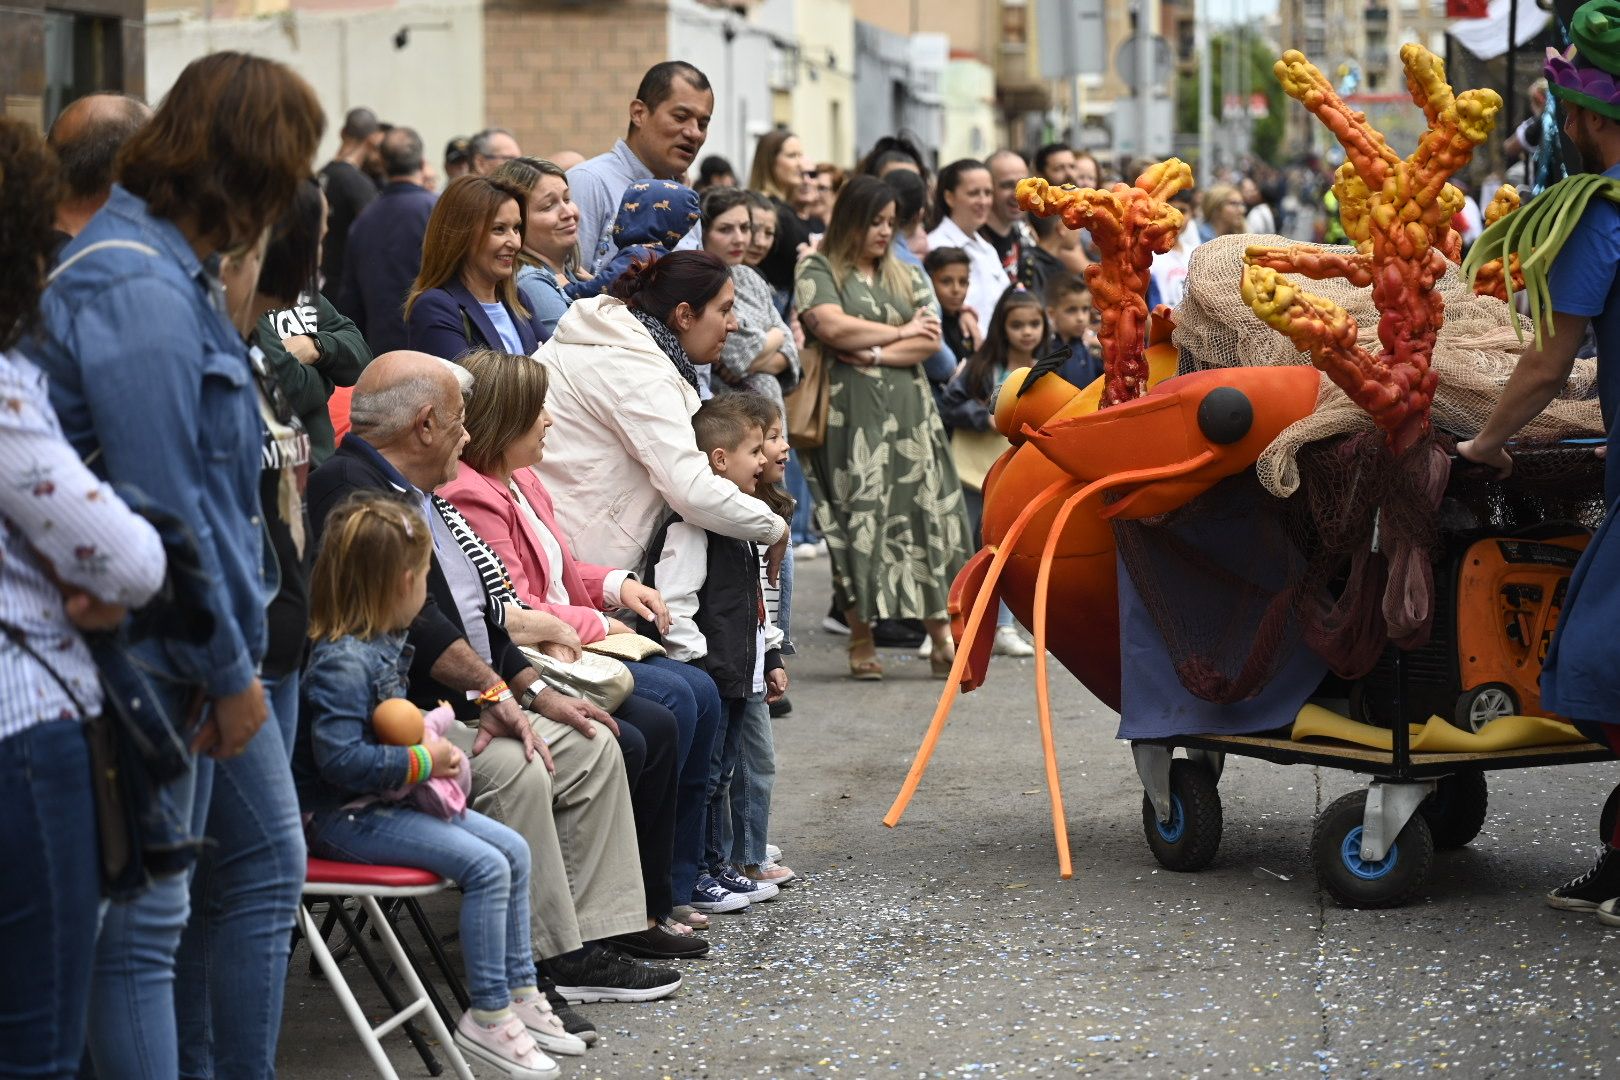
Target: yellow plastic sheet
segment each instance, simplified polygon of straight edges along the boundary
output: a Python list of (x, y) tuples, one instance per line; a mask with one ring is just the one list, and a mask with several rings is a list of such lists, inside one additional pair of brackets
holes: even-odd
[[(1566, 722), (1531, 716), (1505, 716), (1489, 722), (1477, 733), (1466, 732), (1435, 715), (1423, 726), (1412, 725), (1410, 748), (1413, 753), (1477, 753), (1586, 742), (1585, 738)], [(1390, 730), (1355, 721), (1320, 706), (1308, 704), (1300, 710), (1291, 733), (1292, 740), (1327, 739), (1373, 749), (1392, 751), (1393, 736)]]

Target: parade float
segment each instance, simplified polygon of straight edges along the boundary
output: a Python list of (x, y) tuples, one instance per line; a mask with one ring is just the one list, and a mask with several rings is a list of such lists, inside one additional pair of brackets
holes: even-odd
[[(1089, 230), (1103, 257), (1086, 274), (1101, 315), (1104, 376), (1085, 389), (1064, 383), (1045, 362), (1011, 375), (996, 400), (996, 424), (1010, 445), (985, 480), (984, 545), (954, 582), (951, 611), (959, 649), (951, 676), (886, 824), (896, 825), (918, 787), (957, 698), (985, 681), (997, 602), (1005, 601), (1036, 638), (1035, 699), (1061, 873), (1072, 874), (1048, 687), (1049, 653), (1119, 715), (1144, 785), (1143, 828), (1154, 855), (1169, 869), (1197, 871), (1214, 859), (1222, 828), (1218, 783), (1226, 754), (1358, 771), (1372, 782), (1328, 807), (1317, 820), (1311, 854), (1322, 884), (1341, 902), (1365, 907), (1399, 903), (1423, 881), (1433, 849), (1471, 841), (1486, 816), (1485, 771), (1599, 759), (1608, 755), (1538, 708), (1535, 685), (1573, 564), (1603, 512), (1594, 362), (1579, 361), (1564, 393), (1527, 429), (1510, 482), (1454, 465), (1454, 442), (1479, 429), (1517, 360), (1526, 326), (1506, 298), (1536, 285), (1533, 245), (1482, 248), (1465, 276), (1454, 218), (1464, 198), (1450, 180), (1491, 132), (1501, 101), (1490, 89), (1454, 93), (1439, 57), (1411, 43), (1400, 51), (1411, 98), (1428, 122), (1415, 150), (1401, 157), (1299, 52), (1287, 51), (1273, 69), (1283, 88), (1331, 131), (1346, 153), (1334, 183), (1349, 248), (1250, 236), (1221, 237), (1194, 250), (1182, 305), (1149, 313), (1145, 299), (1152, 256), (1172, 246), (1184, 221), (1168, 198), (1192, 181), (1187, 165), (1172, 158), (1105, 192), (1023, 180), (1017, 194), (1026, 211)], [(1539, 208), (1508, 189), (1490, 207), (1495, 238)]]

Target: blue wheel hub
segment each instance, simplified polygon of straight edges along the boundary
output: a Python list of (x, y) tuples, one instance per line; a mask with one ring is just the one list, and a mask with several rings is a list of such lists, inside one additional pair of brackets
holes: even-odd
[(1177, 795), (1171, 794), (1171, 817), (1168, 823), (1155, 820), (1155, 826), (1161, 838), (1168, 843), (1177, 843), (1183, 838), (1186, 830), (1186, 818), (1182, 801)]
[(1378, 880), (1392, 872), (1399, 862), (1398, 844), (1392, 844), (1383, 860), (1370, 861), (1361, 857), (1361, 850), (1363, 830), (1361, 826), (1356, 826), (1346, 835), (1341, 845), (1341, 858), (1346, 868), (1357, 877), (1366, 880)]

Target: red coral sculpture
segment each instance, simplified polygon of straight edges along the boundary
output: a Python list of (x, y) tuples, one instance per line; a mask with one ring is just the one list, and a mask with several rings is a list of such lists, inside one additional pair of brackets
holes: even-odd
[[(1503, 261), (1497, 258), (1483, 264), (1477, 272), (1474, 284), (1475, 294), (1493, 296), (1506, 302), (1509, 296)], [(1497, 191), (1484, 213), (1484, 223), (1488, 228), (1520, 208), (1521, 198), (1515, 186), (1503, 184)], [(1517, 293), (1525, 290), (1524, 278), (1518, 254), (1511, 254), (1511, 275), (1513, 287)]]
[(1104, 384), (1100, 407), (1105, 408), (1138, 398), (1148, 391), (1148, 366), (1144, 356), (1144, 336), (1147, 327), (1149, 272), (1154, 255), (1170, 250), (1183, 225), (1183, 214), (1167, 202), (1175, 192), (1192, 186), (1192, 172), (1185, 162), (1172, 158), (1149, 167), (1130, 187), (1120, 182), (1107, 190), (1049, 186), (1042, 178), (1028, 178), (1018, 183), (1017, 196), (1021, 208), (1044, 217), (1059, 215), (1070, 229), (1088, 229), (1102, 257), (1086, 269), (1086, 277), (1102, 319), (1098, 334), (1102, 343)]
[[(1328, 251), (1305, 245), (1279, 249), (1249, 248), (1242, 285), (1243, 296), (1259, 318), (1284, 334), (1357, 403), (1370, 413), (1394, 454), (1400, 455), (1427, 435), (1436, 376), (1429, 366), (1445, 305), (1435, 285), (1461, 247), (1450, 220), (1465, 200), (1448, 179), (1470, 161), (1474, 148), (1487, 138), (1502, 103), (1495, 91), (1477, 88), (1454, 96), (1441, 60), (1422, 46), (1407, 43), (1400, 52), (1411, 97), (1427, 116), (1428, 128), (1414, 153), (1403, 159), (1390, 149), (1382, 135), (1337, 95), (1324, 75), (1298, 51), (1288, 50), (1273, 68), (1286, 93), (1303, 104), (1332, 131), (1348, 155), (1334, 185), (1343, 209), (1342, 221), (1356, 251)], [(1357, 345), (1357, 322), (1337, 304), (1293, 286), (1284, 272), (1316, 279), (1339, 277), (1370, 288), (1379, 313), (1380, 354), (1375, 357)]]

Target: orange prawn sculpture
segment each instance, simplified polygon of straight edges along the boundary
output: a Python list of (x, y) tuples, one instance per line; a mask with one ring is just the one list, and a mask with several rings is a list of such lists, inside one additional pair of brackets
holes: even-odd
[[(918, 787), (959, 692), (981, 686), (987, 669), (994, 607), (1003, 599), (1034, 633), (1037, 707), (1061, 877), (1070, 878), (1072, 869), (1050, 717), (1048, 649), (1107, 706), (1118, 709), (1121, 682), (1117, 572), (1112, 522), (1166, 514), (1249, 467), (1285, 428), (1315, 410), (1320, 379), (1314, 366), (1217, 369), (1178, 376), (1167, 308), (1156, 311), (1143, 348), (1147, 277), (1153, 254), (1169, 249), (1183, 223), (1167, 197), (1192, 182), (1187, 165), (1173, 158), (1108, 191), (1050, 187), (1038, 178), (1020, 182), (1018, 196), (1025, 210), (1091, 231), (1103, 255), (1086, 273), (1102, 311), (1103, 377), (1081, 391), (1037, 364), (1006, 379), (995, 406), (996, 425), (1011, 444), (985, 478), (984, 545), (953, 582), (950, 606), (958, 649), (952, 672), (908, 775), (884, 822), (896, 826)], [(1426, 434), (1434, 384), (1427, 360), (1443, 315), (1432, 285), (1461, 241), (1448, 225), (1461, 196), (1445, 180), (1466, 162), (1500, 106), (1488, 90), (1453, 97), (1438, 59), (1415, 45), (1402, 50), (1413, 98), (1429, 116), (1431, 128), (1413, 158), (1401, 161), (1299, 53), (1289, 52), (1275, 69), (1285, 88), (1321, 118), (1352, 152), (1338, 184), (1347, 229), (1360, 245), (1350, 254), (1305, 247), (1275, 251), (1251, 249), (1241, 288), (1259, 316), (1296, 342), (1312, 361), (1373, 414), (1394, 449), (1410, 446)], [(1341, 275), (1373, 289), (1393, 360), (1372, 357), (1355, 347), (1355, 324), (1342, 309), (1292, 287), (1277, 271), (1285, 269), (1316, 277)], [(1062, 632), (1049, 638), (1048, 614), (1056, 607)]]

